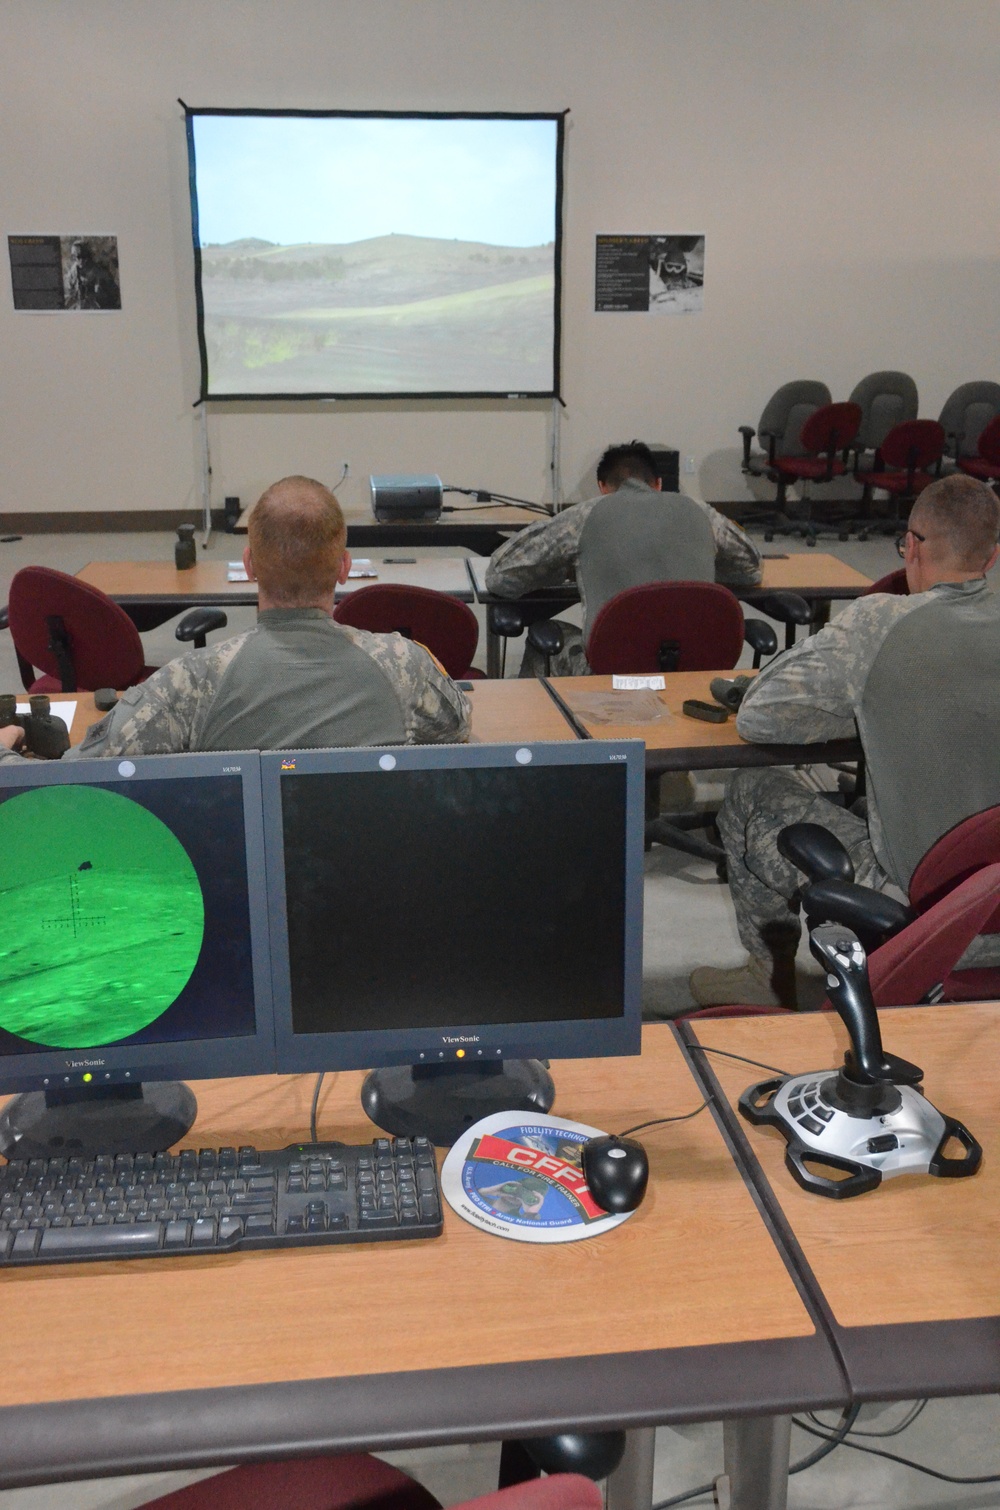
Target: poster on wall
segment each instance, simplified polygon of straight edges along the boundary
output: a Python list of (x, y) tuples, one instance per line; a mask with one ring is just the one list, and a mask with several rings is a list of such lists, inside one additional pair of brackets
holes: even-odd
[(12, 292), (14, 309), (25, 311), (100, 311), (121, 310), (121, 300), (117, 237), (109, 235), (22, 235), (8, 237)]
[(705, 235), (650, 235), (597, 235), (596, 240), (595, 275), (595, 312), (638, 312), (654, 314), (686, 314), (702, 312), (703, 304)]

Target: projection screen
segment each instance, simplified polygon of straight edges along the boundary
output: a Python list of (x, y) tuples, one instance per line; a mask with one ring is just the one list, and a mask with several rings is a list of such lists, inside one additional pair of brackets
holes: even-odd
[(202, 398), (549, 397), (559, 394), (559, 312), (563, 115), (294, 112), (186, 108)]

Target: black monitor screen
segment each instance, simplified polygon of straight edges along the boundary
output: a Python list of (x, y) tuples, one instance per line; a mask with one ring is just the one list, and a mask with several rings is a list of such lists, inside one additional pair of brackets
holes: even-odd
[[(102, 1072), (109, 1079), (124, 1065), (148, 1070), (162, 1065), (189, 1076), (246, 1068), (248, 1048), (258, 1037), (258, 1010), (269, 1002), (258, 1003), (251, 923), (251, 866), (263, 898), (259, 833), (258, 756), (226, 757), (231, 769), (223, 774), (219, 758), (187, 757), (3, 767), (0, 791), (0, 1084), (23, 1083), (33, 1057), (41, 1068)], [(257, 975), (266, 959), (266, 939), (257, 946)], [(219, 1051), (202, 1063), (201, 1050), (210, 1041)], [(264, 1037), (270, 1038), (269, 1012), (264, 1011)], [(247, 813), (256, 837), (248, 846)]]
[[(284, 907), (287, 949), (274, 937), (279, 1048), (322, 1036), (335, 1060), (372, 1065), (416, 1061), (471, 1026), (488, 1052), (601, 1053), (585, 1024), (614, 1024), (621, 1033), (631, 1032), (638, 963), (636, 865), (641, 862), (641, 825), (628, 825), (632, 785), (623, 747), (594, 744), (589, 761), (545, 761), (536, 746), (530, 763), (518, 764), (513, 747), (502, 747), (492, 762), (486, 749), (396, 753), (387, 771), (369, 754), (368, 769), (321, 769), (323, 755), (299, 757), (278, 778)], [(265, 804), (271, 787), (264, 756)], [(281, 899), (272, 889), (272, 909), (278, 915)]]

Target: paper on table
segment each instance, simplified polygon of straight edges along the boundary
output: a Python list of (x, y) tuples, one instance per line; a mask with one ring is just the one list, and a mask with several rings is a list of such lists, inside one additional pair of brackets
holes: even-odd
[(612, 678), (612, 685), (615, 690), (639, 690), (643, 689), (660, 690), (665, 690), (665, 677), (661, 674), (635, 675), (614, 674)]
[[(51, 701), (50, 711), (52, 715), (63, 719), (68, 729), (71, 729), (76, 710), (76, 703), (72, 701)], [(20, 715), (30, 713), (30, 706), (28, 702), (17, 702), (17, 711)]]
[(656, 722), (674, 716), (653, 690), (643, 689), (628, 693), (617, 691), (578, 691), (574, 689), (566, 699), (573, 712), (589, 723), (615, 725), (635, 725)]
[(231, 561), (227, 563), (227, 581), (236, 582), (249, 581), (248, 574), (244, 566), (242, 561)]

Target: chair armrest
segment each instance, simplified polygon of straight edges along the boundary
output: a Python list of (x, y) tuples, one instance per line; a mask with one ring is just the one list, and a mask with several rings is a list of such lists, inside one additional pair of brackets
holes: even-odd
[(541, 620), (529, 626), (527, 638), (530, 644), (548, 658), (562, 651), (564, 641), (562, 626), (554, 620)]
[(522, 612), (516, 603), (501, 603), (489, 605), (487, 612), (488, 626), (490, 633), (504, 638), (519, 637), (524, 631), (525, 626)]
[(839, 923), (854, 931), (868, 952), (872, 951), (911, 923), (917, 915), (908, 906), (885, 894), (852, 882), (830, 879), (816, 882), (805, 887), (800, 894), (809, 929), (826, 922)]
[(751, 443), (756, 433), (753, 427), (744, 425), (737, 428), (742, 437), (743, 455), (742, 470), (745, 472), (749, 470), (750, 465)]
[(205, 648), (207, 634), (217, 629), (226, 628), (228, 621), (226, 613), (219, 607), (204, 606), (194, 608), (184, 615), (176, 627), (175, 635), (178, 640), (184, 642), (193, 641), (195, 648)]
[(777, 432), (768, 432), (760, 431), (758, 438), (761, 442), (766, 442), (767, 455), (768, 465), (773, 465), (776, 455), (776, 449), (778, 437)]
[(833, 880), (853, 884), (855, 875), (853, 864), (845, 846), (831, 831), (818, 824), (802, 822), (786, 826), (779, 832), (776, 843), (780, 854), (805, 873), (811, 882)]
[(762, 619), (750, 618), (744, 621), (744, 639), (754, 650), (753, 667), (758, 668), (763, 655), (771, 656), (777, 653), (778, 641), (774, 629)]
[(753, 600), (753, 606), (771, 618), (786, 624), (806, 625), (812, 622), (813, 610), (810, 604), (801, 596), (793, 592), (785, 590), (777, 590)]
[(0, 630), (4, 630), (9, 628), (9, 606), (5, 604), (0, 609)]

